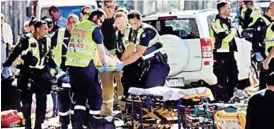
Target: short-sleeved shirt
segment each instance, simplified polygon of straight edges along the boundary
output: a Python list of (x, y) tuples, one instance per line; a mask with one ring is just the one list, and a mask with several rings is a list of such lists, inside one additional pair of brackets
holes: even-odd
[(92, 34), (93, 40), (96, 44), (102, 44), (103, 42), (103, 36), (99, 28), (100, 27), (96, 27), (93, 32)]
[(149, 28), (145, 28), (147, 29), (144, 29), (144, 31), (141, 35), (140, 40), (140, 44), (139, 45), (147, 47), (149, 46), (149, 42), (157, 35), (157, 31), (156, 33), (155, 30)]

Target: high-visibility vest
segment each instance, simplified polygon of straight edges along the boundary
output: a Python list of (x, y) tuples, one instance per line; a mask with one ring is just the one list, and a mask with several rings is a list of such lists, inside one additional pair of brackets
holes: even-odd
[[(156, 32), (156, 36), (152, 39), (150, 41), (147, 48), (148, 49), (157, 43), (160, 43), (163, 47), (163, 41), (160, 36), (157, 30), (152, 26), (148, 24), (144, 23), (142, 23), (142, 26), (137, 30), (137, 34), (136, 38), (134, 42), (136, 43), (133, 43), (137, 46), (136, 47), (140, 44), (140, 40), (143, 33), (145, 29), (149, 28), (150, 29), (154, 30)], [(130, 30), (128, 31), (127, 32), (126, 30), (125, 35), (123, 39), (123, 43), (126, 49), (129, 44), (131, 42), (128, 40), (130, 40), (129, 38), (131, 34), (130, 32), (134, 30)], [(163, 49), (162, 47), (157, 50), (154, 51), (159, 51), (159, 49)], [(142, 56), (147, 56), (145, 55), (144, 55)]]
[(262, 16), (260, 11), (253, 11), (251, 15), (252, 19), (252, 22), (247, 26), (250, 27), (255, 24), (258, 19), (260, 18), (264, 19), (263, 20), (266, 24), (267, 25), (271, 24), (270, 23), (270, 21), (266, 18), (263, 16)]
[(44, 69), (45, 65), (45, 58), (49, 52), (50, 50), (51, 45), (51, 41), (49, 37), (46, 38), (46, 53), (42, 58), (40, 55), (39, 44), (37, 40), (33, 37), (30, 37), (28, 40), (28, 48), (21, 53), (24, 54), (25, 52), (25, 54), (30, 51), (32, 51), (33, 55), (37, 60), (36, 64), (34, 66), (30, 66), (30, 68), (39, 69)]
[(233, 31), (229, 34), (223, 39), (221, 41), (223, 42), (219, 42), (216, 40), (215, 33), (224, 33), (222, 32), (228, 33), (229, 31), (229, 30), (226, 24), (222, 24), (221, 26), (221, 22), (220, 19), (216, 19), (216, 20), (212, 22), (211, 28), (210, 31), (210, 35), (212, 39), (213, 44), (213, 48), (217, 51), (215, 52), (230, 52), (229, 45), (230, 42), (235, 38), (236, 32), (237, 31)]
[[(245, 13), (248, 8), (247, 9), (246, 5), (244, 5), (242, 6), (241, 15), (242, 19), (246, 18), (245, 17)], [(252, 12), (250, 13), (257, 12), (261, 13), (261, 11), (259, 7), (253, 5), (251, 8)]]
[(272, 22), (268, 27), (266, 33), (266, 46), (265, 53), (268, 57), (269, 53), (268, 49), (271, 47), (274, 47), (274, 31), (270, 28), (272, 28), (273, 25), (274, 27), (274, 22)]
[(57, 65), (57, 66), (61, 67), (60, 66), (62, 62), (62, 55), (63, 57), (62, 52), (62, 50), (64, 42), (63, 42), (65, 34), (65, 29), (67, 28), (62, 28), (58, 30), (58, 34), (56, 47), (55, 47), (53, 52), (54, 58), (53, 58), (55, 62)]
[(91, 60), (93, 60), (96, 55), (97, 51), (97, 45), (94, 41), (92, 35), (92, 34), (94, 30), (97, 26), (96, 24), (88, 20), (85, 20), (75, 25), (71, 31), (71, 35), (70, 40), (68, 45), (68, 49), (66, 55), (66, 66), (83, 67), (87, 67), (89, 64)]

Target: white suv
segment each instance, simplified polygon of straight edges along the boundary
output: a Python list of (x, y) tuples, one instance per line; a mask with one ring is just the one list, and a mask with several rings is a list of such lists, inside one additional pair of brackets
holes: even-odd
[[(213, 62), (212, 43), (209, 32), (211, 24), (215, 17), (217, 13), (215, 10), (187, 10), (185, 11), (158, 13), (147, 15), (143, 17), (143, 21), (155, 27), (158, 31), (164, 41), (164, 46), (168, 55), (169, 59), (169, 63), (171, 68), (166, 84), (168, 86), (172, 86), (179, 87), (189, 85), (213, 85), (217, 83), (217, 79), (213, 72)], [(238, 47), (238, 52), (235, 52), (235, 57), (237, 61), (238, 65), (239, 73), (239, 80), (248, 79), (249, 75), (251, 60), (250, 58), (251, 54), (251, 44), (247, 41), (243, 39), (236, 38), (236, 42)]]

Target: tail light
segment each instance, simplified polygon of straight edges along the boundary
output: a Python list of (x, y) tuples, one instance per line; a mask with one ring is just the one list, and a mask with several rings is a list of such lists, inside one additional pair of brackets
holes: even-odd
[(201, 40), (200, 38), (201, 44), (201, 52), (202, 58), (211, 58), (213, 55), (212, 46), (212, 42), (210, 38), (202, 38)]

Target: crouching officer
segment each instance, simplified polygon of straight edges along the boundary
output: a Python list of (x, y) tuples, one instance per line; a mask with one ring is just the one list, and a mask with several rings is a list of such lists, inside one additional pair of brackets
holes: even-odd
[[(67, 21), (67, 28), (62, 28), (58, 29), (52, 38), (52, 41), (51, 41), (53, 49), (53, 57), (56, 63), (61, 69), (63, 71), (67, 71), (65, 64), (67, 48), (68, 44), (70, 39), (71, 33), (70, 33), (74, 25), (78, 23), (79, 21), (78, 15), (72, 14), (68, 16)], [(59, 116), (59, 120), (61, 124), (61, 129), (67, 129), (70, 122), (70, 117), (72, 110), (72, 105), (71, 98), (72, 93), (71, 93), (69, 85), (68, 85), (65, 83), (63, 83), (57, 82), (59, 86), (63, 90), (59, 91), (58, 92), (58, 96)]]
[[(274, 72), (274, 22), (272, 22), (268, 27), (266, 33), (266, 48), (265, 53), (267, 57), (266, 58), (263, 63), (264, 70), (265, 68), (266, 70), (266, 75), (268, 75), (273, 72)], [(261, 89), (265, 88), (266, 87), (262, 87)]]
[(8, 59), (3, 65), (4, 69), (7, 69), (12, 63), (20, 54), (24, 62), (23, 69), (21, 69), (21, 77), (19, 83), (18, 81), (19, 86), (22, 91), (22, 102), (23, 106), (22, 109), (25, 120), (25, 129), (31, 129), (31, 112), (32, 96), (35, 92), (37, 102), (36, 108), (36, 112), (35, 129), (41, 129), (41, 124), (45, 121), (46, 108), (47, 94), (49, 94), (51, 88), (49, 84), (49, 81), (51, 78), (48, 73), (48, 69), (46, 68), (47, 62), (50, 57), (48, 57), (50, 52), (50, 46), (51, 42), (49, 38), (46, 37), (47, 31), (47, 23), (44, 21), (36, 21), (34, 24), (34, 34), (29, 33), (25, 36), (21, 38), (18, 44)]
[(236, 61), (234, 55), (234, 51), (237, 51), (237, 47), (236, 45), (235, 38), (234, 40), (237, 31), (236, 29), (231, 27), (231, 21), (227, 18), (230, 14), (231, 10), (230, 6), (227, 2), (223, 1), (219, 2), (218, 2), (217, 6), (219, 13), (216, 17), (215, 21), (211, 24), (210, 34), (214, 44), (214, 48), (213, 52), (214, 56), (214, 69), (213, 71), (217, 78), (216, 96), (216, 100), (227, 101), (232, 97), (234, 90), (234, 89), (237, 85), (238, 81), (238, 70)]
[(97, 128), (98, 125), (100, 125), (100, 114), (102, 103), (102, 91), (98, 76), (98, 71), (95, 66), (93, 60), (98, 52), (99, 54), (99, 58), (103, 65), (103, 71), (107, 71), (108, 67), (105, 60), (105, 53), (103, 44), (103, 37), (101, 33), (99, 28), (102, 24), (105, 18), (105, 13), (100, 9), (92, 11), (88, 19), (81, 22), (75, 25), (71, 31), (71, 35), (66, 56), (66, 60), (65, 64), (69, 69), (69, 73), (71, 81), (72, 90), (74, 94), (76, 103), (74, 107), (73, 124), (73, 129), (82, 129), (84, 122), (84, 118), (86, 111), (86, 101), (87, 99), (90, 106), (90, 110), (89, 112), (91, 116), (90, 119), (90, 128)]
[[(141, 73), (140, 78), (143, 82), (141, 82), (143, 88), (148, 88), (156, 86), (164, 86), (165, 82), (166, 79), (170, 70), (170, 68), (167, 62), (167, 54), (164, 53), (163, 48), (163, 42), (160, 36), (155, 28), (145, 23), (142, 23), (141, 14), (137, 11), (132, 11), (132, 12), (128, 14), (128, 18), (130, 25), (131, 23), (132, 28), (130, 29), (128, 37), (123, 37), (125, 38), (123, 44), (124, 42), (125, 49), (130, 43), (134, 43), (136, 47), (136, 51), (134, 52), (130, 55), (126, 56), (122, 56), (121, 59), (124, 64), (127, 65), (131, 64), (141, 59), (139, 67), (141, 67), (139, 73)], [(129, 39), (134, 39), (130, 41), (129, 43)]]

